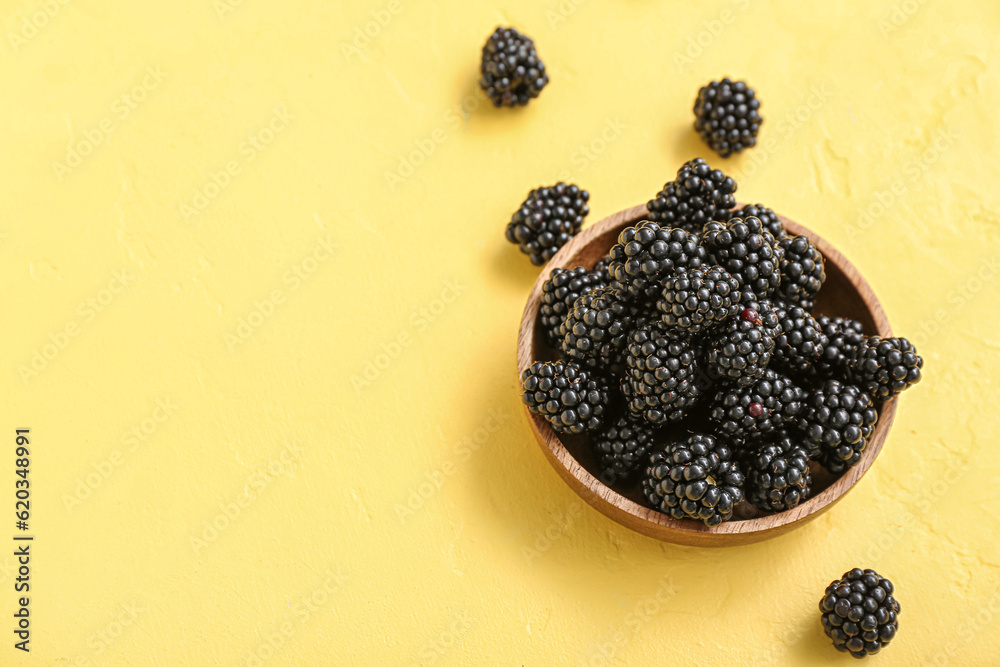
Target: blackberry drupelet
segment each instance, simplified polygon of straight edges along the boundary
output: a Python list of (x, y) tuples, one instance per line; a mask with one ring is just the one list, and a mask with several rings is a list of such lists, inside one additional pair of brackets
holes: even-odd
[(537, 53), (533, 40), (512, 28), (498, 27), (483, 47), (482, 54), (480, 86), (496, 107), (511, 107), (528, 104), (531, 99), (537, 97), (549, 80), (545, 67)]
[(775, 338), (781, 331), (776, 315), (765, 302), (759, 302), (760, 311), (747, 307), (735, 318), (731, 320), (719, 331), (709, 336), (706, 342), (706, 368), (710, 377), (732, 382), (739, 387), (748, 387), (764, 376), (775, 345)]
[(815, 458), (832, 473), (839, 474), (858, 463), (867, 446), (878, 419), (878, 414), (872, 399), (858, 387), (835, 380), (828, 380), (811, 392), (799, 417), (799, 424), (805, 436), (808, 445), (815, 450)]
[(755, 217), (760, 220), (765, 230), (769, 231), (775, 239), (779, 241), (787, 236), (786, 230), (775, 212), (771, 209), (761, 204), (748, 204), (738, 210), (730, 212), (729, 219), (734, 218), (740, 218)]
[(741, 296), (738, 281), (718, 265), (697, 269), (680, 268), (662, 280), (661, 299), (655, 303), (667, 328), (683, 335), (694, 335), (716, 328), (742, 311), (740, 300)]
[(768, 368), (761, 378), (748, 387), (726, 386), (720, 388), (710, 402), (709, 419), (717, 425), (717, 433), (732, 438), (746, 438), (769, 433), (793, 421), (801, 413), (808, 394), (788, 378)]
[(816, 364), (815, 369), (820, 376), (831, 377), (845, 377), (848, 363), (858, 347), (866, 340), (861, 323), (850, 318), (819, 316), (817, 322), (821, 328), (824, 339), (824, 347), (822, 356)]
[(675, 180), (668, 182), (652, 201), (648, 202), (649, 219), (663, 226), (680, 228), (698, 235), (707, 222), (729, 219), (729, 212), (735, 205), (734, 193), (737, 189), (737, 183), (720, 170), (714, 170), (700, 157), (683, 164), (677, 174)]
[(626, 374), (621, 383), (621, 387), (633, 415), (654, 424), (661, 424), (682, 419), (701, 396), (703, 389), (699, 375), (695, 351), (689, 343), (683, 340), (673, 339), (659, 321), (654, 320), (635, 330), (628, 338), (626, 360)]
[(893, 595), (894, 587), (891, 582), (870, 569), (855, 568), (845, 573), (841, 579), (833, 581), (827, 588), (819, 605), (824, 631), (838, 651), (849, 652), (856, 658), (862, 658), (877, 653), (891, 642), (898, 632), (898, 617), (900, 605)]
[(553, 186), (533, 189), (506, 227), (506, 237), (509, 242), (518, 244), (522, 252), (528, 255), (533, 264), (542, 265), (549, 259), (571, 238), (579, 231), (583, 221), (589, 212), (589, 193), (575, 185), (560, 182)]
[(779, 245), (783, 254), (779, 262), (779, 268), (781, 279), (777, 294), (782, 300), (802, 307), (808, 310), (812, 309), (815, 299), (826, 278), (824, 256), (806, 236), (800, 236), (781, 238)]
[(871, 337), (864, 340), (857, 348), (848, 363), (849, 378), (875, 399), (886, 399), (896, 396), (906, 389), (920, 381), (923, 361), (907, 338), (889, 338)]
[(621, 365), (626, 341), (632, 326), (632, 319), (625, 295), (613, 287), (601, 287), (578, 297), (560, 330), (563, 336), (561, 348), (567, 359), (575, 360), (586, 368), (608, 370)]
[(594, 450), (599, 462), (602, 482), (610, 486), (631, 476), (647, 459), (648, 453), (654, 442), (655, 427), (643, 420), (621, 417), (593, 437)]
[(798, 505), (809, 496), (812, 478), (808, 465), (810, 453), (785, 431), (781, 430), (766, 438), (745, 460), (746, 481), (745, 492), (748, 501), (763, 511), (782, 512)]
[(578, 297), (598, 288), (607, 286), (608, 280), (606, 272), (596, 267), (589, 271), (583, 267), (568, 269), (554, 268), (542, 286), (541, 302), (539, 308), (539, 324), (548, 343), (558, 349), (562, 344), (561, 327)]
[(672, 445), (666, 451), (653, 452), (643, 482), (643, 492), (651, 507), (676, 519), (687, 518), (701, 520), (708, 526), (716, 526), (732, 517), (734, 507), (743, 499), (743, 476), (738, 467), (731, 459), (732, 451), (724, 442), (711, 436), (696, 434), (686, 440)]
[(824, 337), (820, 325), (810, 313), (798, 306), (779, 306), (776, 312), (782, 332), (775, 338), (775, 346), (771, 363), (777, 368), (796, 375), (807, 375), (824, 353)]
[(706, 255), (696, 236), (677, 228), (663, 228), (653, 221), (643, 221), (623, 230), (619, 236), (617, 244), (611, 248), (610, 255), (609, 274), (634, 296), (653, 302), (660, 297), (660, 280), (680, 267), (698, 268), (704, 263)]
[(780, 285), (779, 261), (780, 255), (777, 242), (769, 231), (765, 230), (760, 219), (751, 216), (746, 218), (733, 218), (726, 222), (708, 222), (702, 234), (702, 243), (710, 260), (725, 269), (739, 281), (741, 289), (752, 291), (757, 297), (765, 298), (771, 295)]
[(530, 411), (544, 417), (556, 432), (574, 434), (594, 431), (601, 428), (609, 400), (609, 391), (606, 382), (598, 375), (589, 373), (573, 362), (537, 362), (523, 372), (521, 380), (523, 390), (522, 399)]
[(709, 147), (724, 158), (756, 144), (756, 138), (763, 119), (759, 112), (760, 102), (754, 90), (743, 81), (734, 81), (727, 77), (717, 81), (713, 81), (700, 89), (694, 106), (695, 122), (694, 127)]

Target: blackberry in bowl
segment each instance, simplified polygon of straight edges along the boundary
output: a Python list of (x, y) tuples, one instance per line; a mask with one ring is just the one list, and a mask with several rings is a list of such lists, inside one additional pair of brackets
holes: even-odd
[[(572, 238), (549, 261), (528, 300), (521, 325), (517, 351), (519, 372), (536, 363), (571, 359), (546, 334), (554, 315), (540, 312), (546, 282), (555, 269), (576, 269), (581, 276), (608, 261), (607, 285), (617, 290), (632, 323), (624, 350), (625, 367), (579, 365), (580, 370), (608, 383), (601, 428), (584, 433), (560, 432), (542, 415), (528, 412), (530, 426), (548, 460), (568, 484), (593, 507), (624, 526), (660, 540), (695, 546), (728, 546), (756, 542), (788, 532), (819, 516), (852, 488), (875, 461), (892, 426), (897, 399), (893, 394), (872, 401), (856, 400), (864, 448), (837, 415), (820, 410), (827, 394), (815, 394), (829, 378), (857, 386), (845, 376), (852, 367), (878, 390), (888, 393), (901, 385), (885, 383), (916, 363), (902, 342), (892, 349), (878, 342), (894, 338), (886, 316), (866, 280), (835, 248), (810, 230), (773, 212), (733, 203), (725, 208), (759, 213), (768, 219), (730, 215), (706, 225), (711, 248), (691, 243), (691, 232), (651, 221), (647, 206), (637, 206), (598, 221)], [(780, 290), (781, 239), (803, 237), (823, 258), (826, 276), (810, 310), (798, 302), (786, 303)], [(712, 343), (736, 324), (754, 335), (733, 337), (731, 351)], [(609, 328), (625, 318), (597, 315)], [(600, 337), (577, 325), (591, 340), (582, 337), (585, 347)], [(714, 444), (690, 440), (695, 435), (713, 439)], [(592, 288), (604, 281), (599, 269)], [(715, 460), (708, 450), (725, 452)]]

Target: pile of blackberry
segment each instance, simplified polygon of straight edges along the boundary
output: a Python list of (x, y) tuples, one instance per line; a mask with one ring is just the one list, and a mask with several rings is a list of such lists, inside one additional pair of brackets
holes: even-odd
[[(551, 361), (539, 361), (522, 373), (523, 401), (558, 433), (584, 436), (593, 452), (594, 472), (605, 484), (635, 499), (641, 493), (650, 507), (679, 520), (701, 521), (708, 526), (794, 508), (863, 459), (884, 402), (921, 380), (922, 360), (910, 340), (870, 335), (859, 321), (813, 309), (826, 277), (824, 256), (808, 237), (788, 235), (775, 211), (759, 203), (736, 209), (734, 179), (699, 159), (688, 162), (648, 205), (649, 217), (624, 229), (604, 259), (594, 266), (552, 270), (544, 284), (538, 322)], [(585, 212), (586, 192), (564, 184), (534, 192), (513, 220), (508, 233), (536, 259), (550, 257), (561, 234), (574, 233)], [(849, 650), (871, 650), (876, 643), (866, 626), (858, 643), (848, 626), (830, 617), (835, 636)]]

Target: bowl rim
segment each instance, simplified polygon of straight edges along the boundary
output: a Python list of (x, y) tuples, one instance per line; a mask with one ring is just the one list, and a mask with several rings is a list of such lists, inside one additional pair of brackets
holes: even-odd
[[(699, 546), (725, 546), (750, 543), (777, 536), (798, 527), (822, 514), (847, 493), (867, 472), (881, 451), (895, 416), (897, 401), (895, 397), (883, 402), (876, 429), (860, 461), (824, 490), (793, 509), (749, 519), (731, 520), (711, 528), (693, 520), (679, 520), (630, 500), (604, 484), (577, 461), (544, 419), (524, 408), (533, 432), (546, 457), (563, 479), (590, 505), (613, 520), (633, 530), (664, 541)], [(542, 287), (552, 269), (566, 266), (577, 252), (596, 238), (607, 233), (613, 228), (623, 228), (648, 217), (647, 205), (638, 205), (608, 216), (584, 229), (559, 250), (541, 270), (526, 304), (519, 329), (517, 349), (518, 388), (522, 372), (535, 360), (534, 334)], [(777, 215), (790, 235), (806, 235), (823, 254), (827, 262), (832, 262), (844, 273), (861, 296), (880, 336), (892, 337), (892, 330), (882, 306), (867, 281), (847, 258), (820, 235), (782, 215)]]

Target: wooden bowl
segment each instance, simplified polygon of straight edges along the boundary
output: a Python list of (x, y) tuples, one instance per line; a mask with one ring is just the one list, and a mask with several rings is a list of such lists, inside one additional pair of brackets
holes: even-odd
[[(695, 520), (675, 520), (644, 505), (640, 483), (635, 481), (618, 491), (599, 482), (597, 462), (585, 437), (557, 435), (543, 418), (525, 410), (534, 433), (546, 457), (563, 479), (589, 504), (616, 522), (645, 535), (676, 544), (711, 547), (734, 546), (770, 539), (807, 523), (828, 509), (858, 482), (877, 457), (890, 430), (896, 410), (896, 398), (882, 404), (875, 431), (859, 463), (837, 479), (815, 465), (812, 497), (793, 509), (775, 514), (762, 514), (747, 503), (741, 503), (732, 519), (712, 529)], [(544, 267), (529, 296), (520, 326), (517, 353), (518, 376), (535, 361), (556, 359), (556, 352), (547, 345), (536, 323), (544, 282), (553, 268), (590, 267), (607, 253), (624, 228), (646, 218), (648, 211), (644, 205), (617, 213), (588, 227), (569, 242)], [(816, 302), (814, 313), (852, 318), (861, 322), (867, 334), (888, 337), (893, 335), (887, 318), (870, 286), (850, 262), (824, 239), (797, 223), (779, 216), (790, 235), (807, 235), (825, 256), (827, 279)]]

